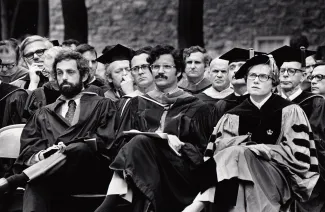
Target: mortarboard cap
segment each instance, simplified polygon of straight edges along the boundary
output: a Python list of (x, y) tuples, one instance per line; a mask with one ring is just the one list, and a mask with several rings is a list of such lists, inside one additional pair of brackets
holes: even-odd
[(316, 53), (315, 51), (305, 50), (305, 53), (302, 53), (302, 50), (300, 49), (290, 47), (285, 45), (269, 53), (270, 54), (272, 54), (275, 60), (278, 67), (279, 68), (281, 67), (284, 62), (298, 62), (302, 64), (304, 67), (306, 57), (310, 56)]
[(265, 54), (262, 55), (259, 55), (255, 56), (252, 58), (246, 61), (246, 63), (242, 65), (238, 71), (236, 72), (235, 77), (237, 79), (239, 79), (244, 78), (244, 77), (247, 73), (250, 67), (261, 64), (269, 64), (270, 62), (270, 57)]
[(60, 46), (59, 41), (57, 40), (53, 40), (49, 41), (54, 45), (52, 46)]
[[(252, 57), (256, 55), (265, 54), (262, 52), (258, 52), (251, 49), (233, 48), (233, 49), (227, 52), (219, 57), (221, 59), (228, 60), (229, 62), (229, 64), (233, 62), (244, 61), (246, 61)], [(250, 54), (253, 53), (253, 55)]]
[(131, 59), (133, 55), (133, 50), (120, 44), (118, 44), (114, 46), (105, 50), (104, 54), (97, 58), (96, 61), (100, 62), (104, 64), (111, 63), (118, 60), (131, 60)]

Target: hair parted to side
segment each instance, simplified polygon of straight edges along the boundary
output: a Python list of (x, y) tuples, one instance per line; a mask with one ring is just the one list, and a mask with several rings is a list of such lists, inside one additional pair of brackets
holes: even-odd
[(206, 49), (203, 48), (199, 46), (192, 46), (188, 48), (185, 48), (183, 51), (183, 60), (185, 64), (186, 58), (190, 56), (190, 54), (198, 52), (201, 52), (204, 56), (203, 61), (205, 65), (205, 67), (208, 67), (212, 59), (208, 54), (206, 50)]
[(47, 49), (51, 48), (52, 46), (53, 48), (53, 44), (50, 41), (50, 40), (44, 37), (37, 35), (31, 35), (33, 36), (29, 36), (25, 38), (22, 42), (20, 46), (21, 54), (23, 57), (24, 55), (24, 50), (26, 47), (28, 45), (34, 42), (39, 41), (44, 42)]
[(89, 70), (90, 70), (88, 61), (78, 52), (71, 50), (63, 50), (59, 52), (55, 58), (53, 65), (53, 70), (55, 79), (57, 79), (57, 73), (56, 68), (58, 63), (64, 60), (75, 60), (77, 65), (77, 70), (78, 68), (81, 78), (82, 78), (87, 75), (89, 75)]
[(97, 59), (97, 53), (94, 47), (88, 44), (81, 44), (77, 46), (75, 50), (76, 51), (82, 54), (88, 51), (93, 52), (96, 56)]
[(151, 51), (147, 60), (147, 61), (150, 65), (152, 64), (157, 60), (158, 60), (161, 55), (165, 55), (168, 54), (172, 56), (173, 57), (176, 69), (177, 70), (175, 71), (180, 73), (180, 75), (178, 78), (179, 81), (182, 77), (183, 70), (182, 67), (183, 63), (182, 58), (179, 51), (177, 50), (173, 47), (169, 45), (156, 45)]
[(8, 39), (10, 40), (1, 40), (0, 43), (0, 51), (1, 53), (5, 51), (7, 53), (9, 53), (10, 49), (11, 49), (15, 52), (16, 56), (16, 64), (18, 64), (20, 57), (20, 48), (18, 42), (18, 41), (13, 38)]

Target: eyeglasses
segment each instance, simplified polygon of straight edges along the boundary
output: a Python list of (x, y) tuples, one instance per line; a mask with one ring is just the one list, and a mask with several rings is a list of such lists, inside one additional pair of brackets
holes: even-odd
[(279, 73), (281, 74), (279, 75), (284, 75), (285, 72), (287, 72), (289, 76), (294, 76), (295, 75), (297, 71), (304, 72), (302, 70), (293, 68), (280, 68)]
[(124, 68), (120, 68), (113, 70), (113, 72), (118, 73), (123, 72), (124, 69), (126, 71), (129, 72), (132, 70), (130, 68), (126, 67)]
[(251, 80), (255, 80), (257, 77), (261, 82), (265, 82), (269, 80), (270, 79), (272, 78), (268, 75), (264, 74), (262, 74), (258, 75), (254, 73), (252, 73), (248, 75), (247, 78), (247, 79)]
[(319, 74), (315, 75), (312, 75), (308, 76), (308, 80), (309, 80), (311, 81), (315, 78), (317, 82), (321, 81), (321, 80), (325, 79), (325, 75)]
[(132, 72), (136, 74), (137, 73), (138, 73), (141, 68), (142, 71), (146, 71), (149, 70), (150, 66), (149, 64), (142, 64), (144, 65), (136, 66), (132, 67), (131, 70)]
[(168, 72), (172, 70), (172, 68), (174, 68), (177, 66), (165, 64), (160, 65), (158, 64), (154, 64), (156, 65), (151, 65), (150, 67), (152, 71), (159, 71), (162, 66), (163, 70)]
[(0, 68), (3, 69), (5, 67), (8, 69), (12, 69), (16, 64), (17, 63), (12, 63), (10, 64), (0, 64)]
[(29, 60), (35, 59), (34, 58), (34, 56), (35, 54), (40, 57), (41, 56), (44, 54), (47, 49), (41, 49), (37, 50), (35, 52), (31, 52), (27, 54), (24, 55), (25, 58)]

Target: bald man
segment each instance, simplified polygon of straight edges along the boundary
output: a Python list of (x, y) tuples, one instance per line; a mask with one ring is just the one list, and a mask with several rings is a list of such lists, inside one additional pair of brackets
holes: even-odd
[(220, 100), (233, 93), (233, 89), (231, 88), (230, 83), (228, 67), (228, 61), (222, 59), (216, 58), (211, 61), (209, 71), (209, 78), (212, 84), (212, 86), (205, 90), (201, 93), (197, 95), (196, 96), (201, 100), (209, 104), (213, 105)]

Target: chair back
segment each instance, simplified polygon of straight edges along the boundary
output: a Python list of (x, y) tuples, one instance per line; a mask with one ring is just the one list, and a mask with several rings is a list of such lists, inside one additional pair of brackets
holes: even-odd
[(26, 124), (14, 124), (16, 125), (11, 125), (4, 127), (0, 129), (0, 158), (17, 158), (19, 154), (20, 148), (20, 140), (21, 134), (25, 125)]

